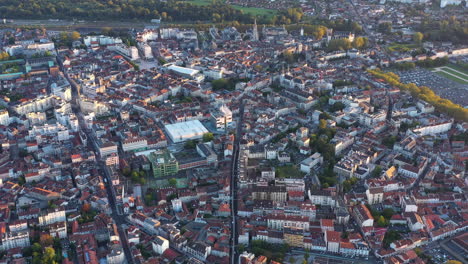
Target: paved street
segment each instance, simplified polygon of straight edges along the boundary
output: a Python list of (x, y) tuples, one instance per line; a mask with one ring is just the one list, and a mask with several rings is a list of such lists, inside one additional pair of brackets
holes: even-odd
[[(240, 146), (240, 140), (242, 137), (242, 126), (238, 125), (234, 144), (234, 152), (232, 161), (231, 174), (231, 209), (232, 224), (231, 235), (231, 246), (230, 250), (231, 262), (233, 264), (237, 263), (238, 259), (237, 257), (240, 252), (236, 252), (236, 248), (238, 244), (237, 214), (237, 198), (237, 185), (238, 165)], [(244, 106), (241, 98), (239, 116), (237, 124), (241, 124), (243, 119), (244, 110)]]
[(133, 261), (130, 249), (126, 235), (125, 230), (123, 230), (122, 225), (126, 223), (126, 217), (122, 213), (121, 208), (117, 207), (115, 191), (111, 184), (111, 178), (109, 172), (101, 158), (97, 155), (99, 152), (96, 145), (94, 136), (86, 127), (85, 121), (83, 117), (83, 114), (78, 104), (79, 98), (78, 88), (75, 82), (71, 80), (67, 73), (64, 70), (60, 61), (59, 62), (60, 66), (61, 66), (65, 76), (70, 83), (72, 88), (72, 109), (77, 117), (80, 125), (80, 130), (85, 133), (88, 139), (88, 146), (92, 148), (96, 154), (96, 159), (100, 169), (107, 181), (105, 185), (107, 191), (109, 204), (112, 210), (111, 216), (118, 228), (117, 228), (123, 249), (125, 254), (126, 260), (128, 264), (133, 264)]

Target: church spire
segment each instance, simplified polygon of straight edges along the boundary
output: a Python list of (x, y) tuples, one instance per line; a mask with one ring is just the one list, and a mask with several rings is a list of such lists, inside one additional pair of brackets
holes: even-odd
[(255, 18), (253, 27), (252, 32), (252, 40), (254, 41), (258, 41), (259, 39), (257, 24), (257, 23)]

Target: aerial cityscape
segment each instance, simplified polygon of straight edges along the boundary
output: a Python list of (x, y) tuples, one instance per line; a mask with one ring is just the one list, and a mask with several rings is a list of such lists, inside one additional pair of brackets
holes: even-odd
[(43, 0), (0, 0), (0, 264), (333, 264), (468, 264), (468, 0)]

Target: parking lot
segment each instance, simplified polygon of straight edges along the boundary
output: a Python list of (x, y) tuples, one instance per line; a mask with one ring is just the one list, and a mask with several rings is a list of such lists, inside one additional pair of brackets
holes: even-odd
[(443, 98), (448, 99), (464, 107), (468, 107), (468, 85), (461, 84), (449, 79), (443, 77), (434, 73), (429, 70), (423, 69), (414, 69), (416, 70), (394, 72), (399, 75), (401, 82), (406, 83), (414, 83), (419, 86), (426, 86), (432, 89), (435, 93)]

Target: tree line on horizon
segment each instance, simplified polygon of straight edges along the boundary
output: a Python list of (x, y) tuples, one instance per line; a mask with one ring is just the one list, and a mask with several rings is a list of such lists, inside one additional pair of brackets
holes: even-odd
[(167, 22), (180, 21), (209, 22), (236, 21), (240, 23), (253, 23), (256, 18), (258, 22), (264, 24), (284, 24), (297, 23), (302, 19), (303, 13), (300, 8), (290, 8), (279, 11), (277, 15), (273, 16), (255, 16), (234, 8), (222, 1), (216, 0), (207, 5), (196, 5), (186, 1), (169, 1), (165, 2), (156, 0), (135, 0), (131, 1), (123, 0), (110, 0), (106, 1), (98, 0), (82, 0), (78, 1), (70, 0), (24, 0), (19, 3), (15, 0), (0, 0), (0, 13), (4, 14), (8, 14), (8, 18), (19, 19), (46, 19), (50, 18), (61, 19), (81, 19), (104, 20), (109, 19), (130, 20), (134, 19), (136, 20), (160, 18)]

